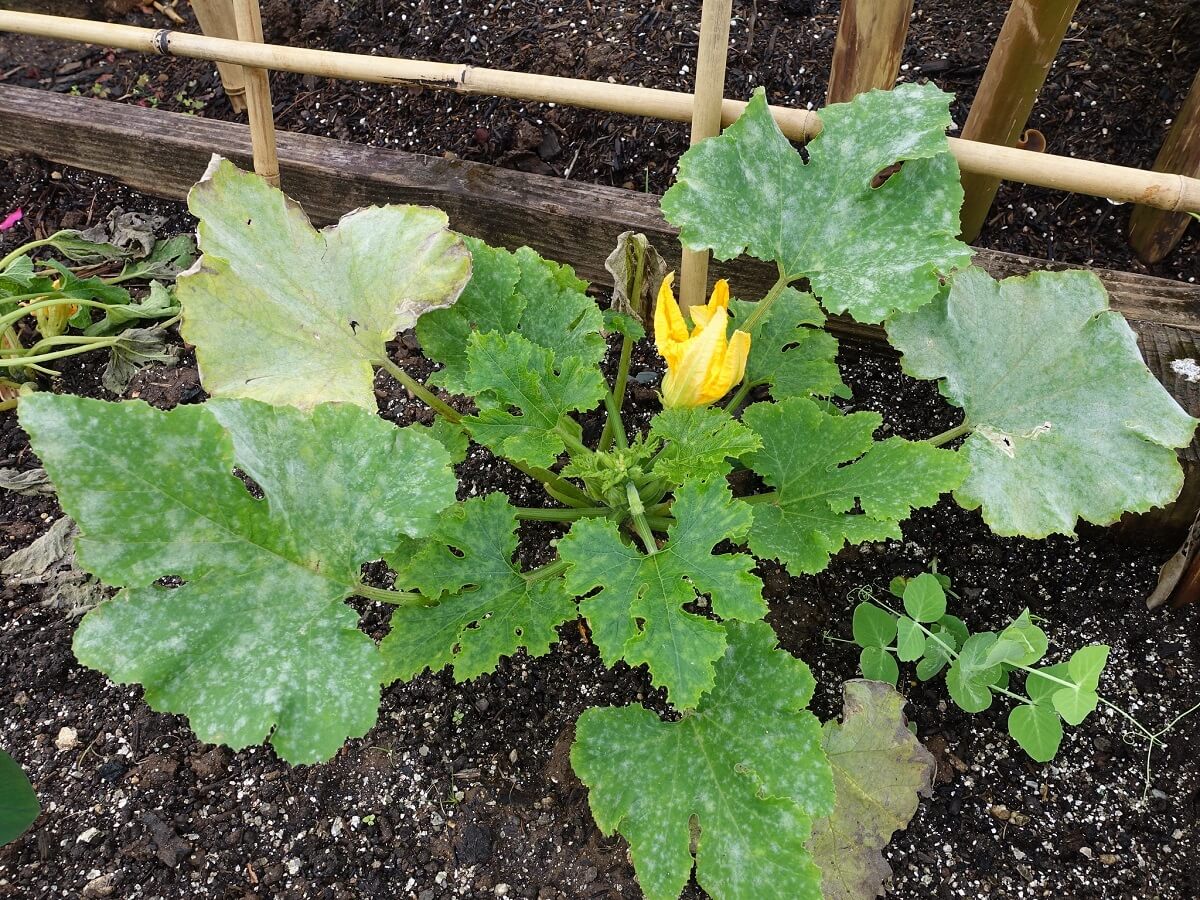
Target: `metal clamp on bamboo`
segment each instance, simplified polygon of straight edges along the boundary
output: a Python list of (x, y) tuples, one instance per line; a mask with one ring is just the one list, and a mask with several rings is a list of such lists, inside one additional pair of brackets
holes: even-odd
[[(317, 76), (412, 86), (567, 105), (690, 123), (695, 100), (689, 93), (398, 58), (381, 57), (244, 42), (178, 32), (159, 33), (151, 29), (18, 12), (0, 11), (0, 30), (107, 46)], [(1200, 179), (950, 138), (949, 147), (965, 172), (1181, 212), (1200, 212)], [(772, 111), (785, 136), (801, 141), (820, 132), (818, 114), (800, 109), (777, 108)], [(722, 123), (729, 124), (740, 115), (746, 103), (728, 99), (722, 102)]]

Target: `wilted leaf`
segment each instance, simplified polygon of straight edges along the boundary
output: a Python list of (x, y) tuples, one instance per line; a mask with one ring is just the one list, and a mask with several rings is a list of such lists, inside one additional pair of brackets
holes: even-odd
[(655, 713), (641, 707), (588, 709), (579, 719), (570, 761), (588, 790), (593, 817), (604, 833), (620, 832), (628, 841), (638, 881), (648, 900), (675, 900), (683, 889), (693, 868), (693, 819), (699, 836), (694, 851), (697, 882), (713, 897), (731, 900), (821, 900), (820, 877), (805, 847), (813, 817), (835, 809), (829, 764), (820, 750), (820, 723), (805, 709), (815, 685), (807, 665), (775, 647), (776, 637), (767, 623), (729, 623), (729, 643), (716, 667), (716, 685), (694, 713), (677, 722), (662, 722)]
[(970, 465), (970, 474), (954, 496), (965, 509), (982, 508), (983, 519), (998, 534), (1034, 537), (1073, 532), (1078, 519), (1108, 525), (1126, 511), (1144, 511), (1173, 501), (1184, 480), (1174, 449), (1189, 444), (1195, 424), (1144, 366), (1133, 332), (1119, 314), (1109, 310), (1106, 290), (1093, 274), (1081, 271), (1039, 272), (998, 282), (974, 267), (956, 276), (949, 291), (922, 310), (889, 323), (890, 341), (902, 351), (904, 371), (919, 378), (942, 378), (942, 393), (963, 411), (974, 430), (960, 451)]
[(619, 234), (617, 245), (605, 262), (605, 268), (613, 277), (613, 292), (610, 307), (615, 311), (631, 317), (644, 327), (653, 321), (654, 305), (659, 287), (667, 273), (668, 268), (666, 263), (644, 234), (627, 231)]
[(822, 897), (826, 900), (869, 900), (878, 896), (892, 872), (881, 852), (896, 831), (905, 828), (917, 810), (920, 795), (929, 796), (935, 760), (908, 729), (902, 712), (905, 699), (893, 689), (877, 682), (846, 681), (842, 723), (829, 722), (824, 725), (823, 746), (832, 768), (837, 799), (831, 816), (815, 822), (808, 848), (822, 872)]
[(130, 328), (120, 334), (115, 344), (111, 347), (109, 360), (102, 375), (102, 384), (105, 389), (118, 396), (123, 395), (135, 374), (142, 368), (153, 363), (162, 363), (172, 367), (178, 362), (180, 346), (166, 341), (167, 335), (162, 327), (147, 328)]
[(213, 396), (242, 397), (305, 408), (327, 401), (347, 401), (374, 411), (373, 367), (386, 357), (385, 344), (427, 311), (452, 304), (470, 277), (470, 256), (461, 239), (448, 230), (446, 214), (432, 208), (413, 206), (372, 207), (347, 214), (337, 225), (316, 232), (299, 206), (261, 179), (215, 157), (205, 177), (189, 193), (189, 208), (199, 219), (200, 262), (177, 280), (177, 296), (184, 309), (183, 336), (194, 345), (203, 386)]
[(12, 468), (1, 468), (0, 473), (0, 489), (8, 490), (25, 496), (54, 495), (54, 489), (44, 469), (38, 468), (23, 470)]
[(8, 576), (10, 584), (34, 585), (41, 588), (43, 603), (66, 611), (69, 617), (78, 616), (94, 608), (111, 594), (103, 585), (76, 566), (74, 541), (78, 533), (75, 523), (66, 515), (56, 520), (48, 531), (29, 545), (16, 551), (0, 562), (0, 574)]
[(722, 479), (708, 482), (689, 482), (677, 490), (672, 512), (675, 518), (665, 545), (655, 555), (647, 555), (624, 541), (614, 523), (597, 519), (578, 520), (558, 545), (561, 558), (572, 565), (567, 574), (568, 589), (581, 596), (599, 588), (599, 592), (581, 601), (580, 608), (592, 627), (592, 636), (607, 666), (624, 659), (631, 665), (647, 664), (654, 683), (666, 687), (670, 701), (678, 708), (693, 708), (713, 683), (713, 664), (725, 653), (727, 625), (682, 609), (702, 592), (711, 596), (711, 610), (723, 619), (758, 620), (767, 613), (759, 579), (750, 572), (756, 561), (746, 554), (713, 554), (713, 547), (725, 539), (740, 539), (751, 525), (750, 509), (733, 498)]
[(389, 679), (409, 680), (427, 668), (436, 671), (451, 664), (457, 681), (465, 681), (494, 669), (502, 656), (511, 656), (522, 647), (532, 656), (544, 655), (557, 640), (556, 627), (578, 615), (573, 595), (566, 590), (562, 577), (540, 578), (524, 573), (512, 560), (517, 547), (517, 515), (502, 493), (494, 493), (484, 498), (470, 499), (441, 515), (436, 530), (424, 541), (404, 541), (398, 554), (388, 555), (387, 560), (396, 571), (396, 587), (417, 590), (430, 599), (429, 604), (400, 606), (392, 614), (390, 632), (381, 644)]
[[(374, 642), (357, 628), (358, 615), (341, 601), (355, 592), (361, 565), (394, 547), (398, 535), (418, 536), (433, 530), (439, 512), (454, 501), (455, 482), (445, 450), (416, 428), (400, 429), (351, 404), (322, 405), (310, 413), (248, 401), (217, 401), (160, 412), (138, 401), (112, 404), (64, 395), (35, 395), (22, 402), (20, 420), (58, 490), (63, 509), (79, 523), (78, 564), (124, 591), (85, 616), (73, 640), (77, 658), (122, 683), (140, 682), (153, 709), (186, 714), (200, 739), (239, 748), (269, 739), (282, 758), (297, 764), (329, 758), (348, 737), (364, 734), (376, 718), (383, 664)], [(257, 501), (234, 472), (243, 471), (263, 493)], [(183, 582), (174, 588), (156, 583), (168, 575)]]
[(108, 306), (101, 320), (84, 326), (84, 334), (91, 336), (100, 336), (113, 334), (132, 322), (169, 318), (179, 313), (179, 306), (171, 289), (154, 280), (150, 286), (149, 294), (142, 300)]
[[(958, 168), (946, 141), (951, 96), (931, 85), (902, 84), (889, 91), (871, 91), (846, 104), (836, 104), (821, 110), (822, 133), (807, 144), (808, 164), (781, 133), (767, 107), (764, 88), (757, 88), (742, 117), (719, 136), (694, 145), (680, 160), (678, 181), (661, 200), (665, 217), (680, 229), (682, 243), (693, 250), (712, 249), (717, 259), (731, 259), (743, 253), (777, 263), (789, 282), (807, 276), (814, 292), (830, 312), (848, 312), (861, 322), (879, 322), (898, 311), (918, 309), (936, 294), (941, 276), (970, 263), (970, 248), (956, 240), (962, 196)], [(880, 186), (873, 185), (877, 175), (900, 160), (905, 164)]]

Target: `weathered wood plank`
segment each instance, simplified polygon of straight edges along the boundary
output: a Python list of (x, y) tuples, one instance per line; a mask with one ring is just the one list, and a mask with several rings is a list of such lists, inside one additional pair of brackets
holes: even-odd
[[(673, 267), (681, 258), (675, 230), (663, 220), (653, 195), (506, 170), (459, 160), (447, 160), (284, 132), (277, 136), (283, 184), (319, 224), (329, 222), (358, 207), (390, 202), (431, 204), (446, 210), (454, 228), (510, 248), (528, 244), (545, 255), (573, 265), (582, 278), (601, 284), (609, 283), (603, 262), (620, 232), (631, 229), (645, 233)], [(110, 175), (141, 191), (180, 199), (203, 173), (214, 151), (248, 168), (252, 157), (247, 126), (0, 84), (0, 152), (32, 152), (56, 162)], [(1113, 306), (1132, 322), (1151, 369), (1190, 413), (1200, 416), (1200, 386), (1171, 370), (1170, 362), (1182, 358), (1200, 359), (1200, 286), (1095, 268), (1110, 292)], [(775, 278), (775, 268), (749, 259), (715, 266), (742, 296), (760, 296)], [(976, 262), (998, 278), (1061, 266), (1019, 255), (977, 249)], [(842, 337), (878, 342), (882, 330), (836, 317), (829, 326)], [(1184, 456), (1200, 461), (1195, 445)]]
[[(1191, 176), (1200, 173), (1200, 73), (1198, 73), (1163, 145), (1154, 163), (1154, 170)], [(1174, 213), (1140, 205), (1135, 208), (1130, 220), (1129, 241), (1141, 259), (1151, 263), (1161, 261), (1178, 243), (1192, 220), (1186, 213)]]
[(892, 89), (898, 74), (913, 7), (913, 0), (842, 0), (838, 27), (827, 93), (827, 103), (847, 102), (858, 94), (875, 88)]
[[(1063, 40), (1079, 0), (1013, 0), (968, 115), (962, 138), (1012, 147), (1025, 127), (1030, 113)], [(972, 241), (979, 235), (1000, 183), (998, 178), (965, 172), (962, 179), (965, 195), (962, 217), (962, 233), (965, 240)]]

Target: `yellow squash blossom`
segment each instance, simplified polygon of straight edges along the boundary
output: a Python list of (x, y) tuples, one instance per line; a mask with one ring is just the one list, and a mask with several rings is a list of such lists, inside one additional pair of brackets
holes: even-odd
[(707, 306), (696, 306), (690, 311), (694, 326), (690, 334), (672, 290), (674, 273), (669, 273), (662, 283), (655, 312), (655, 335), (656, 347), (667, 363), (668, 371), (663, 383), (663, 403), (665, 407), (691, 407), (711, 404), (722, 397), (743, 378), (751, 341), (749, 333), (737, 330), (727, 340), (729, 290), (726, 280), (717, 281)]

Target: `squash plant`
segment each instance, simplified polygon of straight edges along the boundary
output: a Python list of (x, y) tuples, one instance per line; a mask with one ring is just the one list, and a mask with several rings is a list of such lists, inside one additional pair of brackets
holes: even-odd
[[(442, 212), (413, 205), (363, 209), (318, 232), (296, 205), (258, 179), (217, 159), (190, 196), (203, 258), (177, 282), (185, 337), (195, 348), (208, 403), (159, 412), (143, 404), (36, 395), (21, 402), (21, 419), (79, 530), (78, 562), (122, 592), (83, 618), (73, 644), (79, 660), (121, 682), (142, 684), (151, 707), (187, 715), (200, 738), (241, 748), (267, 740), (291, 763), (317, 763), (374, 726), (382, 685), (449, 667), (460, 681), (492, 670), (505, 655), (549, 653), (560, 626), (582, 616), (605, 663), (644, 666), (680, 716), (671, 722), (642, 707), (588, 709), (578, 722), (572, 758), (600, 828), (626, 837), (639, 881), (649, 898), (677, 897), (691, 875), (715, 898), (873, 897), (888, 870), (880, 851), (928, 787), (931, 760), (904, 726), (899, 694), (877, 682), (848, 682), (844, 720), (823, 725), (806, 708), (814, 686), (808, 666), (775, 645), (755, 560), (779, 560), (792, 574), (817, 573), (846, 545), (900, 538), (903, 519), (949, 493), (1002, 534), (1046, 535), (1171, 501), (1183, 482), (1174, 449), (1189, 442), (1195, 425), (1145, 369), (1130, 331), (1092, 274), (1068, 272), (992, 281), (958, 240), (959, 174), (946, 142), (949, 96), (930, 86), (905, 85), (823, 110), (824, 129), (801, 156), (779, 132), (760, 90), (734, 126), (689, 150), (661, 206), (687, 246), (727, 259), (745, 253), (778, 266), (778, 280), (759, 301), (730, 298), (728, 284), (685, 317), (642, 240), (628, 239), (617, 252), (619, 309), (602, 311), (568, 267), (452, 233)], [(840, 413), (832, 399), (845, 396), (825, 312), (885, 325), (910, 374), (939, 381), (964, 423), (929, 440), (877, 439), (877, 412)], [(544, 485), (547, 505), (523, 508), (501, 493), (457, 501), (454, 468), (472, 440)], [(621, 418), (631, 347), (651, 321), (668, 367), (661, 410), (644, 433), (629, 433)], [(374, 369), (383, 368), (440, 415), (434, 426), (395, 427), (375, 414)], [(519, 522), (532, 519), (570, 523), (552, 562), (528, 571), (514, 561)], [(388, 341), (410, 327), (439, 369), (422, 385), (388, 357)], [(356, 595), (394, 605), (389, 635), (376, 645), (344, 600)], [(600, 373), (607, 327), (624, 335), (613, 386)], [(382, 558), (395, 574), (395, 590), (362, 583), (361, 565)], [(577, 414), (603, 408), (608, 420), (598, 441), (588, 441)], [(752, 473), (737, 484), (762, 484), (745, 496), (730, 487), (734, 468)], [(770, 398), (742, 406), (756, 386)]]

